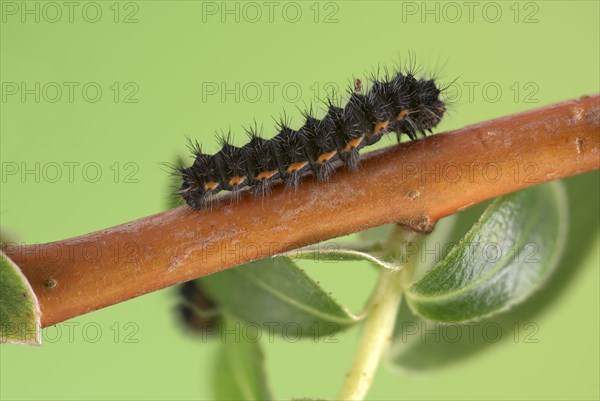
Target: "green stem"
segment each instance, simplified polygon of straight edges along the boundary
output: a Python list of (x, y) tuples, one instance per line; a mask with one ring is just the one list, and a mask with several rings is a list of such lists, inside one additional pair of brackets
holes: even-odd
[(351, 369), (347, 375), (342, 389), (337, 398), (341, 400), (363, 400), (371, 384), (381, 357), (390, 342), (398, 309), (400, 304), (402, 293), (402, 285), (401, 274), (387, 269), (382, 269), (374, 295), (370, 302), (369, 312), (357, 353)]
[[(363, 400), (371, 385), (378, 366), (383, 354), (391, 343), (395, 322), (402, 296), (405, 279), (410, 276), (416, 258), (409, 258), (401, 271), (394, 271), (387, 269), (381, 269), (378, 283), (367, 306), (367, 317), (362, 337), (352, 366), (347, 376), (337, 399), (342, 400)], [(415, 237), (415, 233), (405, 231), (399, 227), (390, 237), (389, 244), (386, 248), (388, 256), (397, 257), (399, 245), (403, 242), (407, 242)], [(398, 236), (402, 236), (402, 241), (399, 241)]]

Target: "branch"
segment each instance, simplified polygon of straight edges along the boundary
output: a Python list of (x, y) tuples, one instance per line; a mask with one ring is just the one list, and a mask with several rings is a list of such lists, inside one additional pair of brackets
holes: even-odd
[(224, 202), (211, 211), (194, 211), (185, 206), (83, 236), (41, 245), (3, 245), (7, 253), (22, 270), (30, 282), (41, 304), (43, 327), (156, 290), (289, 250), (385, 224), (398, 222), (418, 231), (430, 231), (438, 219), (486, 200), (531, 186), (597, 169), (600, 165), (600, 95), (594, 95), (474, 125), (414, 142), (401, 144), (367, 154), (362, 160), (359, 171), (351, 172), (340, 169), (329, 183), (320, 183), (308, 178), (295, 193), (278, 185), (265, 199), (245, 195), (235, 206)]

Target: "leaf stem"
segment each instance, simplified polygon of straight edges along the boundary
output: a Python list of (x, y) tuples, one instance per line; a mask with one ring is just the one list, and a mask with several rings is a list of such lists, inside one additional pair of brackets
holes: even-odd
[[(366, 308), (368, 314), (363, 333), (354, 361), (337, 398), (339, 400), (363, 400), (371, 385), (378, 366), (383, 354), (390, 344), (399, 307), (401, 302), (404, 285), (407, 278), (412, 274), (415, 262), (419, 258), (405, 256), (405, 263), (400, 271), (396, 270), (380, 269), (380, 274), (378, 282)], [(416, 233), (404, 230), (398, 225), (396, 230), (392, 233), (385, 248), (389, 257), (398, 257), (400, 245), (406, 244), (416, 237)], [(397, 240), (400, 235), (401, 241)]]
[(370, 301), (369, 312), (357, 354), (340, 393), (336, 399), (343, 400), (363, 400), (370, 387), (382, 355), (389, 344), (402, 294), (401, 273), (382, 268), (374, 296)]

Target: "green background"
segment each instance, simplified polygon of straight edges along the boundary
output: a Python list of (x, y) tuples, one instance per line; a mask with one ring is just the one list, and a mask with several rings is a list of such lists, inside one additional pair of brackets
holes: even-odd
[[(274, 135), (273, 119), (285, 110), (297, 124), (303, 106), (322, 98), (331, 81), (343, 89), (353, 76), (361, 76), (379, 66), (393, 67), (412, 50), (426, 72), (435, 72), (444, 83), (454, 80), (451, 110), (437, 132), (599, 91), (599, 5), (598, 1), (478, 2), (471, 17), (465, 3), (362, 1), (276, 3), (271, 22), (264, 3), (179, 1), (77, 2), (71, 20), (67, 8), (58, 2), (62, 15), (44, 2), (2, 2), (1, 49), (1, 137), (2, 183), (0, 215), (2, 228), (25, 243), (41, 243), (83, 234), (161, 211), (165, 206), (169, 175), (160, 167), (185, 149), (185, 135), (201, 140), (208, 151), (217, 151), (215, 132), (231, 128), (240, 144), (245, 140), (240, 127), (254, 121), (265, 124), (265, 135)], [(42, 347), (1, 346), (1, 399), (211, 399), (211, 369), (218, 343), (204, 343), (180, 330), (174, 317), (175, 289), (166, 289), (71, 320), (73, 337), (65, 324), (44, 333)], [(380, 369), (368, 399), (599, 399), (599, 310), (598, 173), (569, 180), (573, 224), (566, 258), (559, 267), (560, 289), (547, 309), (535, 316), (539, 343), (503, 341), (480, 355), (442, 373), (413, 376)], [(277, 397), (305, 396), (334, 397), (352, 360), (360, 329), (354, 329), (333, 344), (304, 342), (266, 344), (268, 375)], [(342, 301), (358, 312), (375, 280), (374, 272), (356, 263), (345, 265), (306, 265), (307, 269)], [(239, 83), (239, 96), (206, 93), (214, 84), (231, 89)], [(38, 103), (34, 94), (11, 93), (22, 84), (35, 91), (36, 81), (40, 86)], [(38, 162), (40, 174), (8, 175), (8, 168), (35, 169)], [(235, 10), (225, 16), (202, 13), (211, 8)], [(24, 8), (39, 9), (39, 22), (34, 14), (21, 14)], [(103, 333), (96, 343), (84, 337), (93, 337), (98, 326)], [(101, 87), (102, 95), (93, 103), (94, 87)], [(75, 82), (71, 100), (65, 82)], [(77, 163), (70, 181), (68, 163)], [(87, 100), (81, 90), (87, 83), (90, 88)], [(61, 86), (63, 95), (56, 97), (55, 86)], [(95, 23), (97, 8), (103, 13)], [(256, 6), (263, 12), (257, 21)], [(134, 87), (138, 93), (127, 98)], [(433, 14), (424, 13), (424, 4)]]

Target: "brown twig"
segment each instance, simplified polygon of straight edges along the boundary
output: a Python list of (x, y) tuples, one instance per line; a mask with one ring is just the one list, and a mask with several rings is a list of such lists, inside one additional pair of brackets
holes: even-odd
[(600, 168), (600, 94), (489, 121), (414, 142), (394, 146), (366, 155), (358, 172), (338, 171), (330, 183), (324, 184), (307, 179), (296, 192), (278, 187), (265, 199), (245, 195), (236, 205), (222, 204), (210, 211), (193, 211), (185, 206), (83, 236), (42, 245), (5, 246), (7, 254), (19, 265), (30, 282), (41, 304), (43, 327), (153, 291), (271, 255), (384, 224), (399, 222), (419, 231), (429, 231), (438, 219), (488, 199), (534, 185)]

